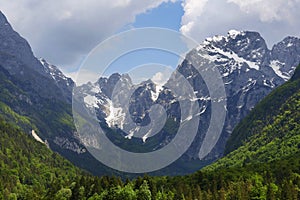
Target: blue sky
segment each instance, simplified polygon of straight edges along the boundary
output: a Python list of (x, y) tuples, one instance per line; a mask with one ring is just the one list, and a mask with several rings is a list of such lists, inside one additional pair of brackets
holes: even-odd
[[(158, 73), (162, 71), (166, 74), (166, 76), (170, 75), (171, 69), (175, 70), (179, 63), (180, 57), (170, 52), (164, 51), (157, 49), (142, 49), (133, 51), (121, 56), (113, 62), (105, 72), (104, 75), (108, 76), (111, 74), (116, 72), (121, 73), (129, 73), (132, 78), (136, 83), (139, 81), (144, 81), (154, 76)], [(156, 27), (174, 30), (179, 32), (181, 25), (181, 19), (184, 13), (181, 1), (174, 2), (176, 3), (168, 2), (163, 3), (158, 7), (136, 16), (134, 23), (128, 24), (121, 28), (117, 33), (130, 30), (133, 28)], [(146, 67), (149, 70), (145, 70)], [(137, 77), (139, 77), (137, 81)]]
[(179, 31), (181, 26), (181, 18), (184, 14), (183, 9), (181, 5), (181, 1), (178, 1), (174, 3), (171, 2), (163, 3), (159, 6), (145, 13), (141, 14), (137, 16), (135, 21), (132, 25), (136, 28), (147, 27), (157, 27), (166, 28)]
[[(134, 23), (125, 26), (118, 32), (129, 30), (133, 28), (156, 27), (165, 28), (177, 31), (179, 31), (181, 26), (181, 18), (183, 15), (183, 9), (180, 1), (173, 3), (171, 2), (163, 3), (158, 7), (137, 16)], [(148, 63), (158, 63), (172, 68), (176, 68), (180, 59), (179, 56), (175, 55), (172, 53), (155, 49), (144, 49), (142, 50), (134, 51), (122, 56), (118, 59), (112, 63), (108, 70), (106, 71), (105, 76), (115, 72), (123, 73), (130, 70), (135, 68), (136, 66), (140, 66), (144, 65)]]

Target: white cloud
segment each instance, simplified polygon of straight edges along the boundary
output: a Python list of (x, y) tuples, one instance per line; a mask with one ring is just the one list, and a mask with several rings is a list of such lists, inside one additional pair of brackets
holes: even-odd
[(185, 0), (182, 4), (184, 12), (184, 16), (182, 18), (182, 26), (180, 30), (183, 34), (188, 34), (194, 26), (195, 24), (199, 19), (208, 0)]
[(157, 72), (151, 79), (156, 85), (161, 86), (165, 84), (169, 79), (172, 73), (172, 71), (170, 70), (165, 70), (161, 72)]
[(294, 17), (295, 17), (291, 11), (292, 11), (295, 6), (299, 5), (300, 1), (298, 0), (228, 0), (228, 2), (231, 2), (237, 4), (243, 12), (249, 13), (258, 14), (261, 20), (265, 22), (286, 20), (288, 21), (295, 20)]
[(74, 62), (79, 63), (82, 56), (87, 54), (91, 49), (104, 39), (118, 31), (128, 24), (134, 22), (136, 15), (143, 13), (158, 6), (164, 2), (173, 2), (176, 0), (88, 0), (82, 1), (66, 0), (62, 1), (44, 0), (23, 0), (21, 1), (0, 1), (0, 8), (17, 31), (28, 40), (37, 56), (46, 58), (48, 61), (57, 65), (69, 66), (74, 64)]
[(180, 32), (189, 36), (201, 43), (206, 37), (210, 37), (216, 35), (226, 35), (228, 30), (232, 29), (258, 31), (265, 38), (269, 47), (289, 35), (296, 36), (300, 36), (300, 21), (298, 20), (300, 17), (300, 0), (208, 0), (186, 0), (182, 5), (184, 10), (184, 14), (182, 18)]

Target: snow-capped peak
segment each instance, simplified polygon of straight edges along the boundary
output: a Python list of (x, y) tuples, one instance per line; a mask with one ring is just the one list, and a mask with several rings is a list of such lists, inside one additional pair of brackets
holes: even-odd
[(224, 36), (216, 35), (215, 36), (206, 38), (204, 42), (204, 44), (208, 44), (212, 42), (217, 42), (222, 41), (225, 37)]
[(233, 39), (235, 39), (237, 35), (240, 35), (244, 33), (243, 31), (231, 30), (228, 31), (228, 36), (232, 38)]

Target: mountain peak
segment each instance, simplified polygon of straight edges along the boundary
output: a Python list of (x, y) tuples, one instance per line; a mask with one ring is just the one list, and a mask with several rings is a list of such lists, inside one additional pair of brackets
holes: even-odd
[(267, 46), (262, 43), (265, 43), (264, 39), (262, 37), (258, 32), (252, 31), (245, 31), (230, 30), (227, 34), (226, 40), (229, 44), (230, 42), (235, 43), (240, 43), (240, 41), (243, 41), (248, 43), (259, 42), (265, 46)]
[(227, 42), (227, 43), (234, 40), (241, 40), (245, 38), (258, 39), (262, 39), (262, 37), (258, 32), (252, 31), (243, 31), (233, 30), (229, 30), (227, 34), (227, 36), (218, 35), (212, 36), (214, 37), (209, 37), (205, 39), (204, 44), (212, 43)]
[[(43, 95), (47, 96), (51, 93), (59, 99), (63, 99), (71, 103), (71, 94), (72, 88), (74, 84), (72, 80), (64, 76), (60, 70), (56, 67), (47, 63), (44, 59), (38, 60), (34, 55), (30, 46), (28, 42), (14, 30), (3, 13), (0, 10), (0, 51), (2, 52), (0, 55), (0, 63), (3, 68), (8, 71), (9, 74), (16, 77), (17, 80), (23, 81), (29, 79), (28, 77), (35, 76), (31, 80), (32, 86), (33, 84), (35, 89), (39, 92), (45, 82), (48, 84), (48, 93), (43, 93)], [(58, 95), (58, 88), (59, 88), (63, 91)], [(52, 90), (50, 93), (50, 87)]]
[(61, 72), (57, 66), (53, 65), (48, 62), (43, 58), (40, 58), (38, 59), (44, 68), (45, 72), (48, 74), (50, 74), (53, 79), (57, 82), (65, 82), (66, 85), (69, 86), (73, 87), (74, 85), (74, 83), (72, 79), (67, 77)]
[(4, 14), (0, 11), (0, 25), (7, 24), (8, 24), (8, 21)]
[[(0, 56), (0, 58), (4, 61), (5, 57), (10, 57), (15, 60), (16, 60), (39, 73), (43, 74), (43, 68), (40, 63), (35, 57), (29, 44), (26, 40), (15, 31), (9, 23), (7, 19), (1, 11), (0, 13), (0, 48), (1, 52), (5, 52), (5, 56), (4, 54)], [(8, 68), (7, 69), (11, 74), (17, 74), (20, 69), (13, 68), (11, 67), (7, 67), (8, 66), (10, 66), (8, 64), (4, 65)]]
[(292, 36), (288, 36), (284, 38), (283, 41), (283, 42), (290, 41), (299, 41), (300, 39), (298, 37)]
[(116, 73), (111, 74), (109, 77), (109, 79), (120, 78), (121, 76), (121, 74), (120, 74), (116, 72)]
[(248, 31), (244, 31), (230, 30), (226, 36), (221, 36), (217, 35), (213, 37), (207, 39), (195, 50), (199, 51), (203, 50), (209, 54), (208, 58), (215, 61), (219, 54), (219, 59), (217, 62), (221, 61), (224, 56), (228, 58), (234, 58), (242, 63), (246, 62), (251, 68), (260, 69), (257, 67), (265, 64), (267, 59), (270, 52), (265, 41), (262, 37), (258, 32)]
[(299, 52), (300, 48), (300, 38), (289, 36), (285, 38), (280, 42), (274, 45), (272, 49), (272, 60), (276, 61), (278, 63), (284, 63), (284, 65), (280, 65), (280, 69), (281, 71), (289, 76), (293, 75), (293, 70), (289, 69), (290, 68), (286, 66), (294, 66), (294, 67), (299, 65), (300, 56), (298, 52)]
[(292, 36), (287, 36), (289, 37), (285, 37), (282, 41), (275, 45), (274, 45), (273, 49), (278, 48), (289, 48), (297, 46), (300, 44), (300, 38), (299, 38)]

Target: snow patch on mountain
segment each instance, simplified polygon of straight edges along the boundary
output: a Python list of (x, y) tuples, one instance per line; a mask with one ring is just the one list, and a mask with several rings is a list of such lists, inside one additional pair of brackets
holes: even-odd
[(145, 143), (147, 139), (151, 133), (152, 131), (152, 129), (150, 129), (142, 138), (143, 143)]
[(56, 81), (62, 80), (66, 81), (67, 86), (71, 85), (70, 84), (68, 80), (71, 78), (66, 77), (57, 67), (48, 63), (45, 59), (41, 58), (39, 60), (40, 62), (43, 66), (45, 71), (50, 74), (52, 78)]
[(244, 34), (244, 32), (235, 30), (229, 30), (228, 32), (228, 36), (232, 38), (233, 39), (235, 39), (238, 35), (243, 34)]
[(216, 52), (221, 54), (227, 57), (227, 58), (235, 60), (239, 65), (243, 65), (241, 64), (246, 63), (249, 67), (249, 68), (257, 70), (259, 70), (260, 67), (255, 63), (247, 60), (243, 58), (238, 56), (237, 54), (232, 51), (228, 52), (225, 52), (224, 50), (217, 48), (216, 47)]
[(126, 117), (125, 113), (121, 107), (114, 107), (114, 106), (111, 100), (108, 100), (109, 109), (109, 113), (107, 117), (105, 119), (109, 126), (110, 127), (118, 126), (119, 128), (123, 129), (124, 124)]
[(35, 131), (36, 130), (32, 130), (31, 133), (31, 134), (35, 140), (41, 143), (45, 144), (45, 143), (38, 135)]
[(154, 103), (158, 98), (160, 93), (163, 89), (163, 85), (156, 85), (155, 87), (155, 91), (151, 90), (151, 97)]
[(263, 85), (268, 87), (273, 88), (275, 87), (275, 84), (273, 82), (274, 78), (273, 77), (270, 81), (265, 79), (264, 81), (263, 79)]
[(270, 62), (270, 66), (277, 75), (282, 78), (286, 81), (290, 79), (290, 76), (287, 75), (283, 73), (280, 69), (283, 64), (284, 66), (284, 64), (277, 60), (273, 60)]
[(98, 104), (98, 100), (95, 96), (89, 95), (88, 95), (84, 97), (84, 101), (87, 106), (93, 108), (99, 108)]

